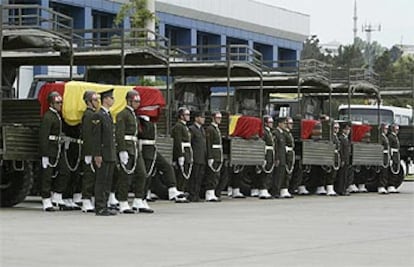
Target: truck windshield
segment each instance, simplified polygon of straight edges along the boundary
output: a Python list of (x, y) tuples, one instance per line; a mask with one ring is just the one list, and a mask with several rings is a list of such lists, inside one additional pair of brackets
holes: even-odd
[[(348, 118), (348, 109), (344, 108), (346, 109), (340, 109), (339, 112), (339, 119), (342, 120), (348, 120), (361, 122), (365, 124), (370, 124), (374, 125), (378, 124), (378, 111), (376, 108), (370, 109), (351, 108), (351, 118)], [(380, 110), (380, 122), (389, 124), (393, 123), (393, 112), (389, 110)]]

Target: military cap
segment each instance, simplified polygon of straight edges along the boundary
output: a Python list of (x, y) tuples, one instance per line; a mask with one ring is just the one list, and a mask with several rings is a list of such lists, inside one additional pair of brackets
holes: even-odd
[(194, 111), (193, 113), (194, 117), (205, 117), (205, 116), (204, 112), (200, 111)]
[(286, 121), (286, 117), (278, 117), (276, 121), (278, 122), (276, 123), (282, 123)]
[(113, 93), (114, 89), (112, 88), (110, 89), (109, 89), (106, 91), (100, 93), (101, 97), (101, 101), (106, 97), (113, 97)]

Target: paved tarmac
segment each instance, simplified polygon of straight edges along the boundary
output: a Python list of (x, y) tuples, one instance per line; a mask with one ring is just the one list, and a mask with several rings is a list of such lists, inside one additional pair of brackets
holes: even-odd
[(222, 203), (203, 203), (177, 204), (159, 200), (151, 205), (157, 213), (147, 214), (120, 215), (111, 217), (97, 217), (92, 214), (83, 214), (77, 211), (48, 213), (42, 212), (39, 198), (31, 198), (16, 207), (0, 210), (0, 267), (16, 267), (111, 266), (307, 266), (414, 266), (414, 182), (407, 182), (400, 188), (401, 194), (386, 195), (370, 194), (354, 194), (349, 197), (308, 196), (291, 199), (260, 200), (251, 198), (234, 200), (223, 197)]

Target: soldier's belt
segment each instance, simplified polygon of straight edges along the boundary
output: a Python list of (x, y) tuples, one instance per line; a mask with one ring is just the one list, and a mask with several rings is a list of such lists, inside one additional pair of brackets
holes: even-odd
[(265, 151), (270, 150), (272, 150), (273, 152), (274, 148), (273, 146), (265, 146)]
[(138, 140), (139, 139), (135, 136), (129, 135), (125, 135), (124, 138), (125, 141), (132, 141), (137, 142)]
[(293, 147), (291, 147), (285, 146), (286, 152), (288, 152), (293, 151)]
[(213, 144), (212, 147), (213, 149), (217, 149), (222, 148), (222, 145), (220, 144)]
[(83, 144), (83, 140), (70, 137), (66, 136), (61, 136), (49, 135), (48, 139), (52, 141), (56, 141), (69, 142), (80, 144)]
[(391, 150), (391, 153), (399, 152), (399, 149), (393, 148), (389, 149)]
[(60, 139), (60, 137), (58, 136), (53, 135), (49, 135), (48, 139), (51, 141), (59, 141)]
[(189, 142), (182, 142), (181, 145), (182, 150), (184, 153), (184, 149), (187, 148), (191, 148), (191, 143)]
[(139, 139), (139, 141), (138, 141), (140, 145), (155, 145), (156, 143), (156, 141), (155, 140), (145, 139)]
[(389, 154), (389, 150), (383, 150), (384, 155), (385, 154)]

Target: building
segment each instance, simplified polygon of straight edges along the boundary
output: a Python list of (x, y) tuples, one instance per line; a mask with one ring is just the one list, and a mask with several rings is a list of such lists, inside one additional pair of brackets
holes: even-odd
[[(237, 44), (244, 44), (262, 53), (265, 64), (270, 65), (276, 65), (275, 61), (286, 60), (298, 60), (303, 46), (303, 42), (309, 34), (310, 19), (308, 15), (266, 4), (255, 0), (212, 0), (208, 1), (200, 0), (154, 0), (148, 0), (150, 7), (154, 6), (158, 21), (156, 30), (162, 35), (169, 38), (172, 46), (199, 46)], [(96, 28), (110, 28), (114, 26), (113, 21), (122, 4), (128, 0), (2, 0), (3, 4), (35, 4), (51, 8), (56, 11), (72, 17), (74, 21), (74, 28), (81, 29)], [(19, 77), (26, 77), (32, 71), (33, 75), (27, 79), (31, 81), (34, 75), (57, 74), (68, 72), (68, 67), (36, 67), (32, 70), (28, 67), (22, 67), (26, 72)], [(123, 28), (130, 28), (129, 19), (124, 19)], [(83, 73), (83, 68), (73, 68), (79, 73)], [(207, 53), (216, 51), (211, 51), (206, 47), (203, 51)], [(27, 86), (23, 80), (20, 85)]]

